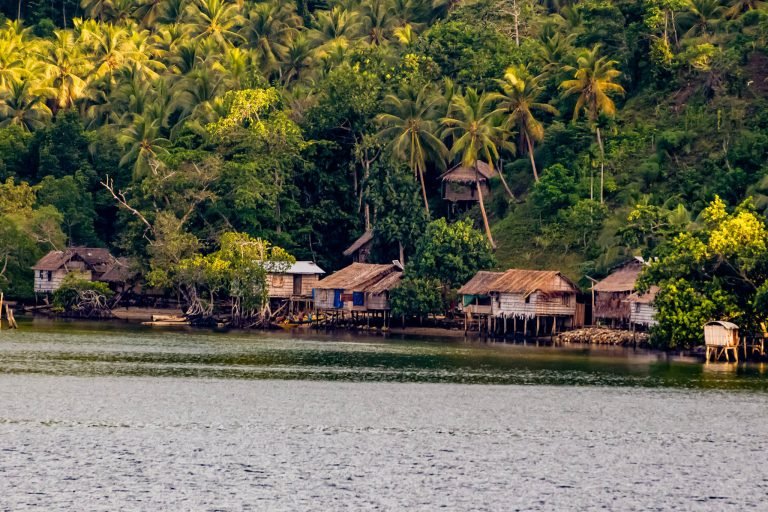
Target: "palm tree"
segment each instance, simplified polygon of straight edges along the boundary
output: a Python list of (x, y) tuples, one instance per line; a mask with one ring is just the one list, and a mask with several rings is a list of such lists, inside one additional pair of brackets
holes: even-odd
[(159, 164), (159, 157), (168, 153), (166, 147), (170, 144), (169, 140), (160, 136), (160, 125), (159, 121), (140, 116), (134, 116), (129, 123), (120, 133), (118, 141), (126, 151), (120, 161), (120, 166), (132, 165), (134, 179), (139, 179), (144, 177), (155, 170)]
[(53, 96), (50, 107), (54, 114), (61, 108), (70, 108), (76, 100), (83, 96), (87, 84), (83, 78), (86, 60), (81, 50), (77, 45), (72, 32), (64, 30), (55, 30), (54, 35), (54, 40), (46, 46), (42, 59), (48, 69), (47, 73), (50, 86), (53, 92)]
[(318, 11), (315, 15), (315, 28), (310, 33), (310, 37), (319, 44), (329, 48), (339, 45), (345, 46), (351, 41), (357, 38), (360, 34), (361, 26), (357, 13), (347, 10), (337, 4), (329, 11)]
[(387, 0), (369, 0), (361, 6), (361, 16), (364, 34), (370, 44), (378, 46), (385, 44), (390, 33), (395, 24), (395, 20), (390, 2)]
[(497, 81), (501, 87), (503, 93), (498, 95), (499, 109), (507, 115), (507, 128), (516, 128), (521, 138), (526, 144), (535, 180), (537, 183), (539, 179), (534, 156), (534, 142), (541, 142), (544, 137), (544, 127), (533, 115), (533, 111), (538, 111), (554, 115), (558, 114), (557, 109), (551, 105), (537, 101), (543, 92), (543, 88), (540, 84), (541, 76), (529, 77), (526, 69), (520, 66), (511, 66), (505, 71), (504, 79)]
[(302, 32), (297, 35), (289, 44), (286, 51), (281, 72), (282, 83), (286, 85), (294, 81), (299, 81), (305, 78), (307, 71), (312, 69), (315, 57), (315, 50), (311, 41), (307, 38), (306, 34)]
[(113, 8), (113, 4), (112, 0), (81, 0), (81, 6), (86, 15), (90, 18), (96, 18), (100, 21), (104, 21), (109, 15)]
[(761, 8), (767, 3), (763, 0), (733, 0), (725, 13), (729, 18), (735, 18), (739, 16), (743, 13), (752, 10), (756, 10)]
[[(494, 162), (498, 161), (500, 148), (512, 149), (507, 139), (508, 134), (499, 118), (499, 113), (494, 104), (495, 98), (493, 94), (479, 93), (474, 88), (468, 88), (464, 95), (458, 94), (454, 95), (448, 114), (441, 122), (445, 127), (445, 134), (453, 141), (450, 153), (451, 158), (459, 157), (463, 166), (474, 168), (477, 174), (477, 163), (482, 159), (493, 169)], [(492, 247), (497, 247), (493, 240), (485, 208), (483, 195), (479, 179), (476, 179), (478, 198), (486, 234)]]
[(577, 100), (574, 108), (573, 121), (577, 121), (584, 109), (590, 122), (594, 124), (596, 131), (596, 136), (601, 156), (600, 199), (601, 205), (604, 201), (604, 148), (599, 126), (597, 122), (600, 115), (613, 116), (616, 112), (615, 104), (609, 94), (624, 94), (624, 88), (613, 81), (621, 76), (621, 72), (615, 69), (617, 62), (606, 57), (599, 57), (600, 46), (596, 45), (592, 50), (584, 50), (577, 60), (577, 67), (567, 66), (566, 71), (573, 72), (573, 79), (566, 80), (559, 85), (563, 90), (563, 97), (577, 95)]
[(230, 46), (234, 40), (243, 39), (237, 32), (238, 28), (242, 25), (243, 19), (239, 12), (239, 6), (235, 3), (231, 3), (224, 0), (193, 0), (188, 9), (189, 18), (196, 36), (201, 39), (210, 38), (214, 40), (223, 48)]
[(378, 136), (385, 140), (390, 140), (390, 147), (394, 156), (408, 162), (409, 167), (419, 178), (426, 212), (429, 217), (429, 208), (424, 175), (426, 171), (427, 162), (432, 161), (442, 167), (447, 149), (437, 134), (437, 119), (442, 101), (442, 97), (427, 86), (417, 89), (406, 85), (397, 95), (391, 94), (386, 96), (383, 103), (384, 111), (375, 118), (382, 128)]
[(22, 127), (26, 131), (32, 131), (43, 126), (50, 117), (51, 112), (43, 101), (43, 96), (32, 93), (29, 81), (12, 81), (10, 87), (0, 94), (0, 127), (15, 125)]
[(685, 11), (680, 14), (677, 19), (680, 25), (687, 28), (684, 37), (692, 37), (709, 34), (711, 33), (711, 29), (721, 21), (721, 16), (724, 9), (721, 0), (688, 0), (688, 4)]
[(9, 37), (0, 37), (0, 88), (5, 88), (9, 84), (19, 80), (25, 75), (24, 48), (20, 39), (16, 37)]
[(285, 54), (288, 46), (295, 36), (301, 20), (294, 10), (283, 4), (279, 5), (264, 3), (258, 5), (248, 13), (248, 18), (242, 32), (248, 46), (254, 50), (262, 72), (267, 75), (278, 69), (279, 65)]
[(152, 30), (156, 25), (158, 20), (164, 13), (165, 6), (161, 0), (141, 0), (139, 5), (133, 13), (133, 16), (140, 21), (142, 27)]

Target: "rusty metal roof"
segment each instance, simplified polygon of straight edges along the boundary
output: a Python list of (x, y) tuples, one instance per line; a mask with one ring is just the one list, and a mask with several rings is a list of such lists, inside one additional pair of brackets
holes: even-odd
[(503, 272), (479, 271), (465, 284), (458, 290), (458, 294), (469, 295), (487, 295), (491, 290), (490, 288), (497, 279), (503, 275)]

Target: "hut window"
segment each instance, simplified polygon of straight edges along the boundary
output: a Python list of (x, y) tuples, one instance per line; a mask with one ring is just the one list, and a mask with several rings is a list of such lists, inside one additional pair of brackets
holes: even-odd
[(530, 295), (529, 295), (525, 297), (524, 301), (526, 304), (530, 303)]
[(356, 306), (364, 306), (365, 304), (365, 296), (363, 292), (353, 292), (353, 305)]
[(44, 279), (44, 272), (45, 271), (41, 270), (39, 272), (39, 279)]
[(47, 281), (52, 281), (52, 271), (47, 271)]
[(634, 305), (634, 309), (636, 313), (639, 313), (640, 309), (640, 305), (639, 303), (635, 303)]
[(566, 295), (562, 295), (561, 298), (562, 305), (568, 306), (570, 302), (570, 296)]

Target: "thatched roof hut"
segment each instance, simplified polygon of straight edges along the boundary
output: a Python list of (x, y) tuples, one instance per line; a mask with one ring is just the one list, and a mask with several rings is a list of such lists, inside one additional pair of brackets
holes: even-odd
[(352, 263), (352, 264), (319, 281), (314, 290), (315, 304), (318, 309), (325, 309), (363, 311), (370, 309), (388, 309), (388, 293), (399, 285), (402, 274), (402, 266), (396, 263), (384, 264)]
[(478, 201), (477, 190), (478, 181), (484, 197), (487, 197), (490, 191), (489, 180), (496, 174), (494, 169), (486, 163), (478, 160), (475, 166), (465, 166), (460, 164), (443, 173), (440, 177), (442, 184), (442, 196), (444, 200), (455, 202), (465, 202), (469, 201), (474, 202)]
[[(35, 271), (34, 280), (34, 292), (45, 293), (52, 292), (58, 289), (65, 276), (71, 272), (77, 272), (84, 279), (95, 281), (105, 281), (110, 283), (123, 282), (128, 272), (126, 260), (119, 261), (105, 248), (73, 247), (62, 251), (51, 251), (40, 259), (31, 269)], [(104, 279), (105, 275), (109, 279)]]
[(369, 229), (366, 231), (342, 253), (346, 257), (351, 257), (354, 262), (362, 263), (366, 263), (370, 257), (371, 247), (372, 249), (373, 231)]
[(614, 268), (608, 276), (594, 285), (593, 289), (595, 293), (594, 316), (596, 320), (610, 323), (614, 325), (629, 323), (631, 314), (629, 304), (626, 299), (635, 289), (636, 283), (645, 264), (643, 258), (635, 257)]
[(491, 314), (491, 300), (490, 295), (492, 286), (503, 274), (503, 272), (479, 271), (465, 284), (458, 290), (458, 294), (462, 296), (462, 306), (465, 311), (475, 314)]

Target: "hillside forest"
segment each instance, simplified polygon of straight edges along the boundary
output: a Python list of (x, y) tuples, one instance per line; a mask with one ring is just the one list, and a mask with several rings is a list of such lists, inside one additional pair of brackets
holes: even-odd
[[(222, 250), (222, 240), (258, 240), (287, 258), (314, 260), (330, 272), (347, 264), (341, 252), (370, 226), (374, 232), (374, 259), (413, 262), (412, 289), (427, 283), (445, 287), (483, 267), (559, 268), (585, 287), (628, 256), (641, 255), (655, 262), (647, 280), (660, 284), (670, 312), (695, 311), (700, 316), (674, 321), (692, 328), (705, 316), (760, 315), (768, 270), (765, 228), (768, 188), (768, 4), (760, 0), (268, 0), (0, 0), (0, 286), (8, 296), (28, 300), (32, 295), (31, 264), (46, 251), (71, 245), (103, 246), (137, 261), (156, 286), (172, 288), (179, 264)], [(480, 160), (496, 171), (489, 196), (468, 210), (458, 210), (442, 199), (440, 175), (457, 164), (471, 165)], [(475, 247), (451, 280), (422, 261), (446, 235)], [(685, 345), (691, 333), (665, 333)]]

